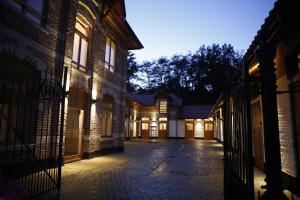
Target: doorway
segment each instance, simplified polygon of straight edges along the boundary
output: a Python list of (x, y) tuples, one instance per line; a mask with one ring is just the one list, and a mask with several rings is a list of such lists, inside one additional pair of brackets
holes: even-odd
[(194, 122), (193, 120), (191, 121), (186, 121), (185, 124), (185, 138), (188, 139), (193, 139), (194, 137)]
[(82, 139), (83, 123), (83, 119), (84, 111), (79, 109), (68, 108), (67, 120), (66, 125), (65, 139), (64, 158), (65, 163), (74, 161), (79, 160), (81, 159), (82, 147)]
[(141, 139), (148, 139), (149, 137), (149, 122), (142, 122), (141, 133)]
[(153, 138), (157, 138), (158, 136), (157, 130), (157, 126), (152, 125), (150, 128), (150, 137)]
[(255, 164), (256, 167), (263, 171), (264, 169), (264, 152), (263, 150), (264, 146), (263, 141), (262, 120), (260, 100), (259, 100), (251, 104), (252, 114), (252, 125), (253, 145), (253, 149)]
[(205, 121), (204, 126), (205, 131), (204, 132), (204, 139), (207, 140), (213, 140), (214, 138), (213, 126), (213, 122), (211, 121)]

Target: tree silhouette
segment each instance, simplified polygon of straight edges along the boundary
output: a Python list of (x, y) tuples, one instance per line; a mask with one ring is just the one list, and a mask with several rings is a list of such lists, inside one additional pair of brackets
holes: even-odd
[[(133, 53), (129, 53), (129, 71), (128, 73), (130, 76), (127, 82), (130, 89), (139, 93), (150, 93), (161, 90), (179, 95), (183, 98), (184, 103), (189, 104), (212, 104), (220, 94), (223, 91), (227, 77), (234, 73), (237, 69), (242, 57), (240, 53), (234, 50), (233, 46), (229, 44), (224, 44), (221, 46), (217, 44), (213, 44), (209, 46), (202, 45), (195, 53), (189, 53), (185, 55), (175, 55), (169, 59), (165, 57), (161, 57), (158, 59), (150, 62), (148, 61), (144, 62), (140, 65), (136, 64)], [(139, 86), (136, 82), (142, 83)]]

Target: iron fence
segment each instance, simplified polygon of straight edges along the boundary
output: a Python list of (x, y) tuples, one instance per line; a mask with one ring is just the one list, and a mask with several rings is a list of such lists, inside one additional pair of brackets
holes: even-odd
[(247, 79), (243, 79), (237, 86), (229, 88), (224, 95), (224, 190), (225, 188), (224, 199), (239, 199), (252, 200), (254, 196), (253, 171), (252, 139), (250, 100), (249, 91)]
[(0, 167), (3, 180), (0, 180), (8, 187), (6, 191), (13, 190), (17, 188), (24, 191), (28, 199), (46, 199), (55, 196), (60, 187), (60, 173), (62, 161), (62, 155), (61, 150), (62, 142), (61, 131), (63, 120), (60, 114), (64, 111), (64, 92), (61, 81), (53, 71), (35, 72), (28, 76), (24, 76), (20, 79), (16, 79), (9, 77), (0, 80)]

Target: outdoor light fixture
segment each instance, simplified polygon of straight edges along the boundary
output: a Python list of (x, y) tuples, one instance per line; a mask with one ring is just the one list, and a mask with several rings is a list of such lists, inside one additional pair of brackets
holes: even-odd
[(156, 113), (154, 111), (152, 114), (152, 121), (156, 121), (157, 120)]
[(138, 111), (134, 110), (134, 118), (133, 116), (134, 119), (132, 120), (136, 120), (137, 116), (137, 112)]
[(300, 72), (300, 54), (298, 54), (298, 69)]
[(255, 64), (249, 68), (248, 73), (251, 74), (252, 74), (258, 70), (259, 64), (260, 63), (257, 63)]
[(95, 103), (97, 102), (97, 90), (98, 89), (94, 88), (92, 90), (92, 102)]
[(67, 95), (69, 94), (70, 86), (70, 81), (71, 77), (70, 72), (70, 68), (69, 70), (67, 66), (65, 72), (67, 73), (66, 78), (66, 82), (65, 91)]

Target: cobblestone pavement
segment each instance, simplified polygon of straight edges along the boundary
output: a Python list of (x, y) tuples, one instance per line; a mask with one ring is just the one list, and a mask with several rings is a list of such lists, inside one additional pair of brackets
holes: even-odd
[(192, 140), (170, 140), (166, 141), (160, 140), (156, 143), (149, 143), (145, 141), (126, 142), (125, 152), (67, 164), (63, 167), (62, 182), (61, 200), (76, 200), (101, 199), (108, 200), (112, 199), (117, 200), (121, 199), (138, 200), (147, 199), (164, 200), (199, 199), (204, 200), (209, 199), (214, 200), (223, 199), (223, 159), (222, 146), (214, 141)]

